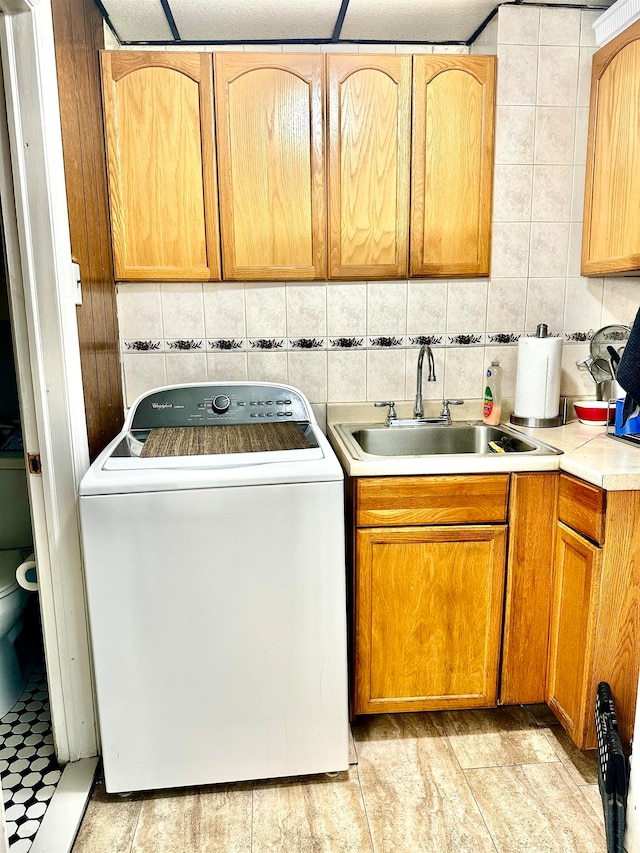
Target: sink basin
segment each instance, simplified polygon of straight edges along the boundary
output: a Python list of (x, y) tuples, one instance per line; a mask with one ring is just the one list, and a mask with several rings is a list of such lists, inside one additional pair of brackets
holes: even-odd
[(356, 458), (367, 456), (387, 457), (432, 456), (467, 454), (482, 455), (495, 454), (489, 445), (493, 442), (510, 454), (557, 455), (561, 452), (550, 446), (522, 434), (504, 425), (489, 426), (479, 422), (454, 423), (448, 424), (390, 427), (380, 424), (343, 424), (335, 427)]

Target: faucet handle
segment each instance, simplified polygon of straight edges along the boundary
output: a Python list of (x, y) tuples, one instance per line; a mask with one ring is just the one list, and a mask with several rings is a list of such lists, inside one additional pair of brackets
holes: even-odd
[(465, 400), (450, 400), (446, 399), (443, 400), (442, 409), (440, 417), (446, 417), (450, 422), (451, 416), (449, 406), (454, 405), (463, 405)]
[(389, 407), (388, 413), (386, 419), (387, 426), (392, 421), (398, 418), (395, 409), (395, 401), (379, 401), (374, 403), (374, 407)]

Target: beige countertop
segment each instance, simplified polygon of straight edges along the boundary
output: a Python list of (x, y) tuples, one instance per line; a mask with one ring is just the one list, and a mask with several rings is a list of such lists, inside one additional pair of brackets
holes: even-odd
[[(607, 490), (640, 490), (640, 448), (607, 435), (605, 428), (584, 425), (577, 420), (570, 421), (564, 426), (548, 429), (517, 428), (520, 432), (561, 451), (561, 455), (535, 456), (527, 454), (466, 454), (426, 457), (381, 457), (371, 456), (355, 459), (335, 429), (336, 424), (381, 424), (384, 420), (382, 413), (373, 409), (371, 404), (329, 405), (327, 414), (329, 438), (346, 472), (351, 476), (383, 476), (400, 475), (496, 473), (510, 471), (538, 471), (561, 470)], [(465, 418), (453, 418), (463, 422), (480, 418), (479, 412), (469, 407), (465, 410)], [(399, 407), (399, 417), (409, 416)], [(505, 422), (510, 428), (517, 429), (510, 424)]]

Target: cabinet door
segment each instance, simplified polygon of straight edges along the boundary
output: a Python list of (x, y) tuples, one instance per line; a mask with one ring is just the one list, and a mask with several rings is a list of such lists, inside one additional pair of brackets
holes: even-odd
[(557, 525), (554, 591), (552, 611), (547, 690), (547, 702), (579, 748), (593, 748), (595, 744), (588, 735), (596, 696), (591, 694), (591, 680), (601, 563), (600, 549), (561, 523)]
[(356, 587), (355, 714), (494, 706), (496, 702), (503, 600), (506, 528), (502, 526), (421, 527), (358, 529), (356, 537)]
[(323, 117), (323, 56), (313, 54), (267, 54), (221, 53), (215, 57), (222, 252), (224, 279), (279, 280), (323, 279), (326, 275), (326, 234)]
[(121, 280), (196, 280), (219, 279), (219, 238), (213, 119), (213, 90), (211, 56), (206, 54), (118, 51), (101, 53), (103, 97), (115, 278)]
[(582, 256), (582, 275), (603, 275), (640, 269), (640, 209), (638, 203), (640, 196), (640, 22), (636, 22), (593, 56), (587, 161)]
[(411, 66), (411, 56), (327, 55), (329, 154), (329, 278), (406, 278), (408, 273), (408, 240)]
[(489, 274), (493, 169), (495, 94), (495, 56), (429, 56), (413, 57), (413, 128), (410, 272), (412, 276), (481, 276)]

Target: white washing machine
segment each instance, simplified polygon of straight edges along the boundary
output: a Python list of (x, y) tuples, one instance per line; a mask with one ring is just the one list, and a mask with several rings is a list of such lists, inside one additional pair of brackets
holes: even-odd
[(348, 768), (348, 726), (343, 473), (303, 394), (284, 385), (239, 382), (172, 386), (145, 393), (131, 408), (122, 431), (96, 459), (80, 484), (80, 511), (89, 614), (106, 787), (109, 793), (338, 771)]

